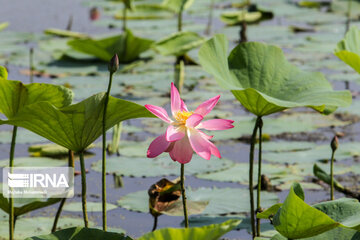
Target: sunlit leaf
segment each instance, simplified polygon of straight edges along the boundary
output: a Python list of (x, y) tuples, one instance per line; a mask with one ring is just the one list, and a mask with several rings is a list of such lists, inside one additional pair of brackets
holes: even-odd
[(61, 37), (78, 38), (84, 38), (89, 37), (89, 36), (83, 33), (70, 31), (68, 30), (58, 29), (52, 28), (51, 28), (44, 30), (45, 35), (46, 34), (53, 35)]
[(8, 73), (6, 68), (2, 66), (0, 66), (0, 78), (2, 78), (6, 80), (8, 77)]
[(310, 107), (319, 112), (328, 114), (334, 111), (337, 107), (350, 105), (351, 101), (351, 94), (347, 91), (333, 91), (331, 84), (325, 79), (324, 75), (318, 72), (314, 73), (303, 72), (286, 60), (281, 49), (275, 46), (254, 42), (243, 43), (234, 48), (227, 59), (228, 43), (224, 35), (216, 35), (215, 37), (204, 44), (201, 48), (199, 52), (200, 63), (207, 72), (213, 74), (219, 85), (231, 91), (240, 103), (251, 112), (258, 116), (262, 116), (281, 111), (288, 108), (301, 107)]
[(162, 4), (164, 6), (168, 8), (176, 13), (178, 13), (189, 8), (194, 2), (196, 0), (164, 0)]
[(137, 240), (169, 240), (167, 239), (176, 240), (190, 239), (203, 240), (216, 240), (226, 233), (230, 231), (238, 225), (242, 220), (229, 220), (225, 222), (220, 224), (209, 225), (204, 227), (184, 228), (164, 228), (144, 235)]
[(3, 22), (1, 23), (0, 24), (0, 31), (1, 31), (7, 28), (9, 24), (8, 22)]
[(58, 86), (56, 85), (39, 83), (25, 84), (19, 81), (14, 81), (10, 80), (0, 79), (0, 112), (4, 114), (9, 120), (15, 117), (30, 105), (41, 102), (51, 104), (57, 107), (61, 107), (66, 106), (70, 104), (72, 100), (72, 91), (62, 86)]
[[(44, 137), (57, 144), (75, 152), (84, 150), (102, 134), (102, 115), (104, 107), (105, 93), (99, 93), (88, 98), (79, 103), (62, 108), (58, 108), (47, 102), (41, 102), (24, 107), (20, 113), (10, 121), (3, 122), (8, 123), (23, 127), (39, 135)], [(134, 103), (112, 97), (110, 97), (107, 112), (106, 129), (110, 128), (121, 121), (134, 118), (147, 117), (153, 117), (153, 115), (143, 107)]]
[(350, 66), (356, 71), (360, 74), (360, 49), (359, 45), (360, 39), (360, 31), (356, 26), (352, 26), (348, 32), (346, 33), (345, 38), (338, 43), (336, 48), (334, 54), (344, 62)]

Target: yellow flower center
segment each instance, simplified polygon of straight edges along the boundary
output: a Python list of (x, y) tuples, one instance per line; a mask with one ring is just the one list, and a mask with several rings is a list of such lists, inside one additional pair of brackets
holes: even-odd
[(187, 124), (186, 123), (186, 121), (193, 113), (194, 112), (179, 111), (175, 113), (173, 117), (175, 118), (176, 122), (176, 124), (183, 125)]

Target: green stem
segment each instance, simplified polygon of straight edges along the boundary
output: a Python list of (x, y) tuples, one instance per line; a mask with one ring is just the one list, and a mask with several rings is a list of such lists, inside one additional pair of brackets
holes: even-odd
[(82, 194), (82, 209), (83, 213), (84, 225), (87, 229), (88, 227), (88, 220), (86, 198), (86, 172), (84, 160), (84, 154), (83, 150), (79, 152), (80, 159), (81, 173)]
[(330, 183), (331, 187), (330, 188), (330, 192), (331, 200), (334, 200), (334, 175), (333, 170), (334, 160), (334, 156), (335, 152), (336, 151), (332, 150), (331, 162), (330, 169)]
[(175, 85), (177, 88), (180, 94), (182, 93), (183, 85), (184, 85), (185, 71), (185, 66), (184, 62), (183, 57), (177, 57), (176, 63), (175, 66)]
[(127, 18), (126, 20), (127, 16), (127, 8), (124, 4), (123, 13), (123, 25), (122, 30), (125, 32), (127, 28)]
[(186, 197), (184, 183), (184, 164), (181, 164), (181, 187), (182, 199), (184, 215), (185, 228), (188, 228), (189, 226), (187, 210)]
[(345, 34), (347, 33), (350, 27), (351, 19), (351, 6), (352, 0), (348, 0), (348, 5), (347, 14), (347, 18), (346, 25)]
[(103, 116), (102, 127), (102, 133), (103, 137), (102, 140), (102, 214), (103, 226), (103, 230), (106, 231), (107, 227), (106, 203), (106, 115), (109, 98), (111, 89), (113, 74), (113, 72), (110, 72), (108, 87), (105, 97), (104, 106)]
[[(258, 176), (257, 195), (257, 207), (256, 212), (258, 213), (262, 211), (261, 206), (261, 182), (262, 168), (261, 170), (262, 162), (262, 128), (263, 124), (262, 119), (261, 117), (258, 117), (257, 122), (259, 130), (259, 142), (258, 161)], [(261, 221), (258, 217), (256, 221), (257, 225), (257, 236), (260, 236), (261, 229), (260, 226), (260, 221)]]
[(152, 232), (156, 230), (158, 221), (158, 216), (155, 216), (153, 217), (154, 219), (153, 225)]
[(29, 71), (30, 69), (30, 83), (33, 83), (33, 72), (34, 68), (33, 63), (33, 52), (34, 52), (33, 48), (30, 48), (30, 59), (29, 66), (30, 64), (29, 68), (30, 67)]
[(250, 204), (250, 211), (251, 225), (252, 235), (254, 239), (256, 237), (255, 220), (254, 198), (253, 191), (253, 171), (254, 159), (254, 155), (256, 139), (257, 132), (258, 126), (258, 121), (256, 121), (251, 139), (250, 154), (249, 158), (250, 156), (249, 162), (250, 160), (249, 167), (249, 184)]
[[(53, 232), (52, 233), (56, 231), (58, 221), (60, 217), (62, 210), (67, 198), (63, 198), (60, 203), (59, 207), (55, 216), (55, 217), (51, 232)], [(74, 154), (72, 150), (69, 150), (68, 153), (68, 166), (74, 168)]]
[(181, 9), (178, 14), (178, 32), (181, 32), (182, 30), (182, 19), (183, 9)]
[(211, 2), (209, 12), (207, 26), (205, 32), (206, 35), (210, 35), (211, 34), (212, 22), (213, 18), (214, 2), (216, 0), (211, 0)]
[[(10, 191), (9, 204), (9, 228), (9, 239), (12, 240), (14, 239), (14, 229), (15, 225), (14, 206), (14, 201), (12, 197), (12, 193)], [(17, 130), (17, 126), (15, 126), (13, 127), (12, 136), (10, 152), (10, 156), (9, 161), (10, 172), (12, 173), (13, 170), (12, 170), (14, 163), (14, 157), (16, 141)]]

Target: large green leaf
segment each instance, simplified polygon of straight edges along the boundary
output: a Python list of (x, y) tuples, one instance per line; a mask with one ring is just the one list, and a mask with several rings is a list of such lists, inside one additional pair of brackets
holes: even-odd
[(154, 49), (161, 54), (166, 56), (169, 55), (181, 56), (193, 49), (196, 48), (202, 44), (205, 40), (205, 39), (194, 32), (187, 31), (185, 32), (179, 32), (172, 34), (161, 40), (160, 40), (153, 45)]
[(50, 84), (37, 83), (27, 84), (23, 84), (22, 82), (18, 81), (7, 80), (0, 78), (0, 112), (4, 114), (9, 120), (13, 118), (28, 106), (35, 103), (44, 102), (48, 102), (48, 104), (52, 104), (56, 107), (60, 107), (67, 106), (71, 103), (72, 99), (72, 91), (64, 87)]
[(359, 47), (360, 39), (360, 31), (356, 26), (352, 26), (348, 32), (346, 33), (345, 38), (338, 43), (336, 48), (334, 54), (344, 62), (350, 66), (356, 71), (360, 74), (360, 45)]
[[(48, 102), (41, 102), (24, 107), (22, 111), (9, 121), (3, 122), (23, 127), (60, 145), (75, 152), (83, 150), (86, 148), (102, 134), (102, 116), (104, 107), (105, 93), (99, 93), (88, 98), (79, 103), (62, 108), (58, 108)], [(144, 107), (134, 103), (112, 97), (110, 97), (107, 109), (106, 130), (112, 127), (117, 123), (128, 119), (146, 117), (153, 117), (153, 115)]]
[(176, 13), (182, 12), (182, 11), (187, 9), (193, 4), (195, 0), (164, 0), (162, 4), (164, 6)]
[(337, 107), (350, 105), (351, 101), (351, 94), (347, 91), (333, 91), (332, 87), (323, 74), (318, 72), (312, 73), (303, 72), (286, 60), (281, 49), (275, 46), (265, 44), (256, 42), (251, 42), (240, 44), (232, 50), (228, 58), (226, 57), (228, 49), (228, 42), (225, 35), (219, 34), (205, 43), (201, 48), (199, 52), (200, 63), (207, 72), (213, 74), (219, 85), (231, 91), (244, 107), (257, 116), (262, 116), (281, 111), (288, 108), (301, 107), (310, 107), (319, 112), (328, 114), (334, 111)]
[(186, 239), (207, 240), (216, 240), (220, 238), (220, 237), (233, 229), (238, 226), (241, 220), (229, 220), (220, 224), (215, 224), (202, 227), (186, 228), (164, 228), (144, 235), (137, 240), (182, 240)]
[(257, 214), (257, 218), (273, 218), (273, 223), (276, 230), (289, 239), (296, 239), (303, 238), (315, 240), (332, 239), (358, 239), (359, 235), (354, 238), (350, 238), (356, 235), (356, 231), (360, 231), (360, 204), (357, 200), (345, 198), (321, 203), (310, 206), (304, 202), (304, 193), (301, 187), (298, 183), (294, 183), (291, 188), (287, 197), (283, 204), (277, 204), (273, 206), (261, 213)]
[(130, 30), (128, 30), (121, 35), (118, 35), (100, 39), (94, 39), (90, 38), (84, 39), (77, 39), (69, 41), (68, 44), (70, 46), (75, 50), (99, 58), (100, 60), (108, 62), (114, 55), (114, 54), (118, 54), (120, 63), (128, 63), (138, 59), (141, 53), (149, 49), (153, 41), (148, 39), (141, 38), (134, 36)]
[(27, 238), (24, 240), (91, 240), (104, 240), (102, 239), (111, 240), (131, 240), (133, 239), (120, 233), (106, 232), (98, 229), (92, 228), (74, 227), (58, 231), (48, 235), (35, 236), (33, 237)]
[(274, 226), (277, 231), (287, 238), (294, 239), (310, 237), (317, 235), (335, 228), (340, 224), (329, 217), (329, 216), (322, 212), (310, 206), (303, 201), (295, 192), (293, 187), (291, 187), (289, 194), (281, 207), (275, 215), (273, 221)]

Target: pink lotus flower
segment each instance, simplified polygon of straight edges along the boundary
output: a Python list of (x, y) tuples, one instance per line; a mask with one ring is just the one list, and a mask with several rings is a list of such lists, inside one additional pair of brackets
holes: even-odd
[(156, 138), (150, 145), (147, 152), (147, 157), (152, 158), (156, 157), (164, 152), (169, 152), (170, 157), (175, 161), (184, 164), (190, 162), (194, 151), (201, 157), (207, 160), (213, 155), (219, 158), (221, 158), (220, 152), (214, 144), (210, 140), (213, 136), (209, 136), (199, 129), (212, 130), (224, 130), (233, 128), (233, 120), (219, 119), (208, 120), (202, 122), (203, 118), (212, 110), (217, 103), (221, 95), (219, 95), (204, 102), (197, 107), (195, 111), (189, 111), (183, 100), (181, 99), (178, 91), (172, 82), (171, 87), (171, 108), (173, 119), (169, 117), (165, 109), (161, 107), (150, 105), (144, 105), (148, 110), (162, 120), (169, 124), (169, 125), (165, 133)]

